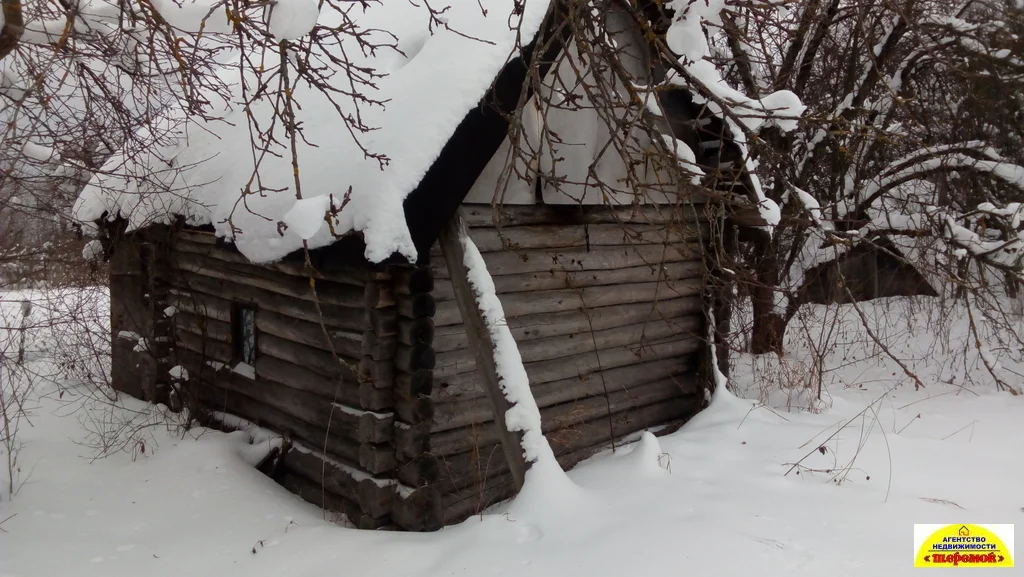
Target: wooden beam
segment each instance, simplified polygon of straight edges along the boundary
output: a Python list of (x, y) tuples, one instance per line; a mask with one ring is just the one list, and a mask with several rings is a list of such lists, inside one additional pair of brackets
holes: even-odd
[(506, 412), (513, 406), (501, 391), (494, 353), (494, 344), (468, 277), (469, 272), (465, 264), (465, 254), (463, 243), (468, 233), (460, 211), (459, 210), (440, 234), (439, 241), (447, 267), (450, 272), (455, 297), (465, 325), (470, 347), (474, 353), (476, 364), (481, 370), (484, 387), (491, 404), (506, 460), (509, 466), (517, 492), (522, 488), (528, 466), (522, 450), (521, 435), (508, 429), (505, 419)]

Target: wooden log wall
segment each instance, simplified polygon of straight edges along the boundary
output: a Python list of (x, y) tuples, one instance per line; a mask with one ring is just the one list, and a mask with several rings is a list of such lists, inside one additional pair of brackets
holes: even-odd
[[(397, 463), (395, 433), (402, 428), (408, 403), (395, 404), (396, 365), (412, 368), (430, 358), (422, 346), (410, 348), (400, 341), (401, 328), (414, 338), (416, 332), (401, 323), (389, 271), (364, 266), (338, 267), (329, 273), (311, 273), (300, 264), (282, 262), (269, 265), (253, 265), (231, 248), (218, 244), (212, 233), (181, 229), (171, 236), (167, 274), (169, 314), (173, 317), (175, 361), (188, 370), (187, 396), (194, 409), (225, 412), (243, 418), (287, 436), (292, 442), (277, 471), (278, 481), (314, 504), (343, 513), (360, 528), (393, 527), (392, 508), (402, 495), (412, 494), (394, 480)], [(255, 307), (256, 353), (255, 367), (239, 367), (233, 345), (232, 310), (237, 304)], [(419, 336), (429, 344), (430, 333)]]
[[(697, 374), (698, 353), (704, 348), (704, 266), (702, 259), (710, 226), (699, 210), (653, 206), (613, 209), (600, 206), (504, 206), (497, 217), (490, 206), (464, 205), (470, 235), (484, 257), (501, 300), (508, 325), (516, 339), (541, 412), (544, 430), (563, 466), (567, 468), (596, 451), (638, 431), (684, 420), (697, 411), (703, 397)], [(511, 476), (504, 461), (488, 403), (441, 254), (436, 248), (430, 259), (436, 313), (433, 317), (434, 366), (431, 385), (416, 392), (429, 396), (432, 408), (418, 416), (425, 419), (396, 436), (400, 456), (420, 455), (419, 466), (399, 468), (399, 478), (404, 485), (432, 489), (439, 498), (443, 524), (459, 521), (512, 494)]]
[(118, 249), (113, 253), (110, 266), (111, 322), (112, 338), (112, 382), (115, 389), (150, 402), (168, 404), (177, 409), (177, 395), (172, 396), (170, 386), (170, 322), (162, 312), (166, 306), (168, 287), (163, 280), (167, 266), (167, 227), (153, 226), (143, 231), (124, 233), (123, 223), (116, 223), (108, 233), (116, 238)]

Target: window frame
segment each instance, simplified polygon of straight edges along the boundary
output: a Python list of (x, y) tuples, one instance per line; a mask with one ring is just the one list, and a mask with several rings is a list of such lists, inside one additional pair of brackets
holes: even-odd
[[(244, 363), (254, 368), (258, 355), (258, 332), (256, 328), (256, 315), (258, 311), (257, 307), (249, 303), (233, 302), (231, 310), (231, 340), (233, 363)], [(246, 318), (251, 319), (251, 336), (246, 334)], [(246, 343), (251, 341), (251, 350), (247, 351)]]

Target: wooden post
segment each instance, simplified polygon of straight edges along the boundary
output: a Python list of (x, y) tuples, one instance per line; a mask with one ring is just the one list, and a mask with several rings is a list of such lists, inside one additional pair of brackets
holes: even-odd
[(494, 345), (468, 277), (468, 270), (465, 264), (465, 252), (462, 243), (467, 234), (465, 223), (460, 209), (440, 233), (439, 242), (451, 279), (454, 295), (466, 329), (469, 344), (483, 379), (483, 384), (491, 405), (502, 446), (517, 492), (522, 488), (528, 464), (523, 453), (520, 434), (509, 431), (504, 416), (512, 406), (501, 391), (494, 354)]

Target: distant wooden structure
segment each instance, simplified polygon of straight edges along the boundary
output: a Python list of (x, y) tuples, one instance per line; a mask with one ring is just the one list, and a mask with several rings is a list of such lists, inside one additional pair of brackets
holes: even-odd
[(881, 238), (869, 243), (860, 243), (835, 260), (822, 264), (807, 272), (806, 302), (821, 304), (839, 304), (898, 296), (937, 296), (938, 294), (925, 277), (912, 265), (908, 263), (899, 249), (889, 239)]
[[(720, 336), (728, 326), (729, 291), (719, 283), (711, 247), (718, 247), (727, 221), (721, 207), (681, 193), (674, 204), (607, 205), (475, 204), (464, 199), (507, 135), (505, 115), (516, 107), (526, 75), (524, 58), (506, 64), (481, 106), (470, 111), (405, 204), (406, 220), (421, 259), (413, 264), (397, 258), (377, 265), (366, 262), (359, 234), (309, 252), (310, 268), (299, 252), (273, 264), (255, 265), (204, 227), (153, 226), (127, 234), (117, 224), (104, 223), (105, 243), (111, 253), (111, 313), (114, 387), (140, 398), (189, 408), (207, 424), (228, 426), (239, 417), (287, 436), (288, 447), (267, 473), (309, 502), (344, 513), (357, 527), (432, 530), (460, 521), (514, 494), (513, 474), (501, 445), (493, 401), (472, 338), (481, 332), (455, 298), (460, 284), (448, 269), (438, 241), (459, 211), (485, 260), (528, 373), (549, 442), (564, 469), (641, 431), (670, 432), (705, 406), (715, 383), (710, 362), (717, 348), (718, 369), (728, 372), (727, 359)], [(691, 145), (708, 176), (704, 186), (727, 194), (748, 195), (749, 180), (726, 125), (683, 91), (663, 96), (673, 135)], [(561, 47), (557, 40), (550, 47), (542, 62), (550, 62)], [(566, 29), (554, 27), (543, 33), (565, 40)], [(706, 326), (714, 308), (716, 327)]]

